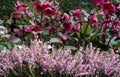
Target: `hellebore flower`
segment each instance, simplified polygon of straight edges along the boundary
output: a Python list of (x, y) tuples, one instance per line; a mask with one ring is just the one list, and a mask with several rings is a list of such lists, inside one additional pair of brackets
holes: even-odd
[(26, 10), (26, 14), (30, 17), (32, 18), (34, 16), (33, 12), (29, 11), (31, 10)]
[(69, 21), (70, 17), (69, 14), (65, 13), (64, 12), (63, 20), (65, 21)]
[(20, 37), (23, 36), (23, 32), (20, 30), (22, 29), (14, 28), (14, 31), (17, 35), (18, 36)]
[(29, 26), (24, 26), (23, 28), (25, 32), (32, 32), (32, 31)]
[(50, 2), (47, 2), (43, 3), (43, 7), (42, 5), (43, 9), (49, 8), (53, 8), (52, 4)]
[(18, 11), (13, 12), (15, 18), (18, 19), (22, 17), (25, 13), (25, 12), (21, 10), (16, 10)]
[(45, 3), (38, 2), (34, 2), (33, 5), (36, 9), (38, 13), (44, 13), (46, 15), (54, 15), (56, 12), (56, 10), (50, 2), (43, 2)]
[(44, 9), (43, 12), (44, 14), (49, 15), (54, 15), (56, 12), (56, 10), (50, 2), (45, 2), (44, 4), (43, 2), (42, 8)]
[(39, 25), (35, 25), (34, 27), (34, 25), (30, 27), (30, 30), (37, 32), (41, 30), (41, 27)]
[(75, 24), (73, 28), (75, 30), (73, 31), (79, 32), (81, 28), (81, 24), (79, 22), (76, 26)]
[(112, 26), (120, 26), (120, 21), (116, 19), (112, 21), (112, 23), (113, 21)]
[(14, 17), (17, 19), (21, 18), (25, 13), (24, 10), (25, 8), (26, 10), (27, 4), (23, 4), (22, 2), (18, 1), (17, 2), (17, 6), (16, 4), (15, 11), (13, 13)]
[(74, 15), (78, 16), (81, 15), (81, 10), (80, 9), (76, 9), (73, 11)]
[(64, 35), (64, 33), (61, 37), (61, 39), (65, 45), (66, 40), (68, 39), (67, 35)]
[(111, 19), (107, 19), (109, 20), (105, 19), (104, 22), (103, 20), (100, 26), (103, 27), (110, 27), (110, 25), (112, 21)]
[(113, 13), (116, 11), (116, 7), (111, 3), (113, 2), (107, 2), (103, 4), (102, 5), (102, 11), (103, 11), (105, 15)]
[(87, 18), (90, 20), (90, 23), (93, 27), (97, 22), (98, 24), (98, 18), (93, 14), (89, 14), (91, 15)]
[(28, 27), (30, 26), (24, 26), (23, 28), (25, 32), (30, 32), (34, 31), (37, 32), (41, 30), (42, 28), (38, 25), (31, 25), (33, 26)]
[(120, 5), (116, 8), (119, 10), (120, 10)]
[(56, 11), (56, 9), (54, 8), (47, 8), (44, 10), (44, 14), (50, 16), (51, 16), (55, 15)]
[(24, 10), (28, 5), (23, 3), (19, 1), (15, 2), (17, 3), (17, 7), (16, 5), (15, 10)]
[(33, 3), (33, 5), (38, 13), (43, 12), (43, 10), (42, 3), (37, 1)]
[(94, 4), (99, 5), (97, 4), (108, 2), (108, 0), (93, 0)]
[(65, 32), (67, 32), (71, 31), (74, 25), (73, 23), (69, 22), (64, 24), (65, 30)]

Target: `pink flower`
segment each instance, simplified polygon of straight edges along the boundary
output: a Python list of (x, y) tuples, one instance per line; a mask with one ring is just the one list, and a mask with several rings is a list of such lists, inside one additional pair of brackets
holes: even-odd
[(50, 2), (45, 2), (42, 6), (43, 10), (44, 8), (43, 12), (47, 15), (54, 15), (56, 12), (56, 10)]
[(108, 2), (108, 0), (93, 0), (94, 4), (99, 5), (97, 4)]
[(16, 4), (15, 11), (13, 13), (14, 17), (17, 19), (21, 18), (25, 13), (24, 10), (25, 8), (26, 10), (27, 4), (23, 4), (22, 2), (18, 1), (17, 2), (17, 6)]
[(15, 10), (23, 10), (29, 5), (25, 4), (21, 3), (23, 2), (17, 1), (17, 7), (16, 5)]
[(15, 18), (19, 19), (20, 18), (25, 14), (25, 12), (21, 10), (16, 10), (18, 11), (13, 12)]
[(112, 25), (113, 27), (116, 26), (120, 26), (120, 21), (116, 19), (112, 21)]
[(64, 33), (61, 37), (61, 39), (65, 45), (66, 40), (68, 39), (67, 35), (64, 35)]
[(118, 38), (120, 38), (120, 32), (118, 32)]
[(45, 15), (49, 15), (50, 16), (55, 14), (56, 12), (56, 10), (50, 2), (43, 2), (45, 3), (38, 2), (34, 2), (33, 5), (33, 7), (34, 5), (38, 13), (44, 13)]
[(119, 10), (120, 10), (120, 5), (116, 8)]
[(34, 16), (33, 12), (29, 11), (31, 10), (26, 10), (26, 14), (30, 17), (33, 17)]
[(17, 28), (14, 28), (14, 32), (18, 35), (16, 36), (21, 36), (19, 37), (23, 36), (23, 34), (21, 30)]
[(42, 28), (38, 25), (31, 25), (33, 26), (28, 27), (30, 26), (24, 26), (24, 28), (23, 28), (25, 32), (30, 32), (34, 31), (37, 32), (41, 30)]
[(109, 27), (112, 21), (111, 19), (106, 19), (103, 21), (102, 22), (100, 26), (103, 27)]
[(79, 22), (76, 26), (75, 24), (73, 28), (75, 30), (73, 31), (79, 32), (81, 28), (81, 24)]
[(91, 15), (87, 18), (90, 20), (90, 23), (93, 27), (97, 22), (98, 24), (98, 18), (93, 14), (89, 14)]
[(51, 16), (55, 15), (56, 11), (56, 9), (54, 8), (47, 8), (44, 10), (44, 14), (50, 16)]
[(64, 24), (65, 30), (65, 32), (67, 32), (71, 31), (74, 25), (74, 24), (71, 23), (71, 22), (67, 22), (69, 23)]
[(34, 25), (30, 27), (30, 30), (37, 32), (41, 30), (42, 28), (38, 25)]
[(42, 5), (43, 9), (49, 8), (53, 8), (52, 4), (50, 2), (47, 2), (43, 3), (43, 7)]
[(31, 27), (25, 26), (23, 28), (25, 32), (31, 32), (33, 31), (29, 28)]
[(69, 14), (65, 13), (64, 13), (63, 17), (63, 21), (69, 21), (70, 18)]
[(81, 15), (81, 10), (80, 9), (76, 9), (73, 11), (74, 15), (78, 16)]
[(102, 11), (105, 12), (103, 13), (107, 15), (108, 14), (112, 13), (116, 11), (116, 7), (110, 2), (105, 2), (107, 3), (102, 4)]
[(18, 28), (14, 28), (13, 32), (14, 31), (15, 32), (19, 32), (19, 29)]
[(37, 1), (33, 3), (33, 5), (38, 13), (43, 12), (43, 10), (42, 3)]

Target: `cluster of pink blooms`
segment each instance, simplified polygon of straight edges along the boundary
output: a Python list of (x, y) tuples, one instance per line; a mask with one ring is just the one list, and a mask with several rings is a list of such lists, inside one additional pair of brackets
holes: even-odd
[[(16, 3), (15, 11), (13, 13), (13, 17), (14, 17), (19, 20), (21, 18), (30, 18), (30, 20), (33, 16), (34, 18), (34, 16), (33, 12), (28, 9), (27, 10), (28, 5), (23, 3), (18, 0)], [(14, 32), (16, 32), (18, 36), (23, 36), (23, 32), (30, 32), (28, 33), (35, 31), (33, 32), (37, 32), (41, 30), (41, 29), (40, 25), (34, 24), (33, 26), (33, 24), (29, 26), (27, 25), (23, 26), (25, 27), (18, 28), (14, 28)]]
[[(94, 13), (89, 13), (91, 14), (87, 17), (87, 21), (85, 20), (84, 19), (84, 14), (80, 9), (76, 9), (69, 13), (62, 12), (55, 8), (51, 2), (45, 1), (44, 2), (36, 1), (33, 4), (34, 7), (38, 14), (39, 12), (41, 20), (36, 18), (35, 18), (34, 14), (29, 10), (26, 8), (28, 7), (27, 4), (22, 3), (18, 0), (15, 8), (15, 12), (13, 13), (14, 17), (18, 19), (22, 17), (26, 18), (29, 17), (34, 18), (31, 20), (35, 20), (31, 23), (34, 23), (34, 26), (33, 24), (29, 26), (27, 25), (26, 27), (26, 24), (23, 28), (17, 29), (15, 27), (15, 31), (18, 35), (22, 36), (20, 35), (24, 32), (32, 33), (30, 32), (38, 32), (42, 30), (46, 30), (51, 34), (55, 35), (55, 33), (58, 37), (58, 34), (56, 34), (60, 32), (63, 34), (59, 36), (63, 42), (64, 44), (68, 38), (71, 37), (72, 33), (75, 32), (80, 32), (83, 24), (86, 23), (87, 23), (93, 27), (96, 27), (96, 25), (98, 29), (103, 28), (109, 29), (113, 31), (119, 38), (120, 36), (120, 28), (119, 30), (120, 23), (119, 19), (115, 18), (112, 18), (113, 14), (117, 11), (119, 7), (117, 8), (108, 0), (93, 0), (94, 3), (101, 8), (100, 12), (102, 12), (103, 20), (104, 21), (99, 21), (98, 16), (98, 15)], [(52, 22), (52, 24), (50, 23), (48, 22)], [(42, 24), (42, 28), (41, 26)]]
[(98, 5), (101, 5), (102, 10), (104, 13), (104, 14), (108, 15), (106, 14), (114, 13), (116, 11), (116, 7), (112, 4), (113, 3), (108, 0), (93, 0), (94, 3)]
[(51, 16), (55, 15), (55, 14), (57, 11), (55, 7), (49, 2), (46, 1), (42, 3), (43, 2), (37, 2), (37, 1), (33, 3), (33, 5), (36, 9), (36, 10), (38, 13), (42, 13), (46, 15)]
[(34, 15), (30, 10), (26, 10), (28, 6), (28, 5), (23, 3), (18, 0), (16, 3), (16, 6), (14, 10), (16, 11), (13, 12), (13, 16), (18, 19), (22, 17), (30, 17), (30, 18), (34, 16)]
[[(84, 76), (88, 77), (93, 76), (100, 77), (104, 76), (109, 77), (120, 77), (120, 60), (119, 58), (120, 56), (114, 53), (114, 51), (109, 52), (111, 53), (105, 52), (100, 52), (100, 50), (98, 49), (94, 49), (91, 44), (90, 47), (86, 48), (85, 51), (84, 51), (82, 47), (77, 51), (75, 55), (72, 55), (70, 50), (64, 50), (60, 49), (56, 50), (57, 49), (52, 48), (52, 53), (47, 47), (49, 46), (45, 45), (42, 45), (35, 40), (30, 48), (23, 46), (20, 48), (16, 46), (12, 51), (8, 51), (4, 50), (0, 52), (0, 76), (6, 77), (10, 74), (8, 73), (13, 73), (12, 75), (16, 74), (17, 75), (23, 74), (19, 72), (22, 71), (20, 70), (24, 71), (24, 68), (29, 68), (31, 72), (32, 71), (37, 68), (41, 70), (34, 71), (37, 72), (39, 72), (39, 76), (43, 74), (49, 73), (48, 74), (52, 75), (48, 77), (53, 77), (54, 72), (58, 72), (62, 77), (65, 75), (65, 76), (69, 75), (71, 77), (80, 77)], [(29, 71), (28, 69), (26, 72)], [(35, 75), (34, 75), (34, 76), (39, 77)], [(28, 73), (23, 73), (26, 74)], [(55, 74), (54, 76), (56, 77)], [(35, 74), (34, 72), (33, 74)], [(23, 76), (25, 76), (24, 74)]]

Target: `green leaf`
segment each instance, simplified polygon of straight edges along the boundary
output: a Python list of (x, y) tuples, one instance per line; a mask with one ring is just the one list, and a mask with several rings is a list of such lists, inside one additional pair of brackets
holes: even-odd
[(62, 43), (61, 39), (59, 38), (51, 38), (50, 41), (50, 43)]
[(118, 48), (120, 47), (120, 41), (118, 42), (116, 43), (118, 44), (113, 45), (113, 47)]
[(78, 49), (74, 46), (65, 46), (64, 49), (69, 49), (74, 50)]
[(10, 43), (6, 43), (6, 45), (5, 45), (8, 50), (9, 48), (9, 50), (13, 48), (13, 45)]
[(44, 34), (42, 35), (49, 35), (49, 33), (50, 32), (46, 31), (41, 32)]
[(4, 46), (2, 45), (0, 45), (0, 51), (4, 49)]
[(109, 45), (112, 47), (113, 46), (118, 48), (119, 46), (120, 48), (120, 40), (116, 40), (117, 37), (113, 37), (115, 38), (111, 38), (113, 39), (111, 40)]
[(91, 33), (93, 30), (91, 26), (89, 25), (87, 24), (89, 23), (86, 23), (82, 25), (82, 33), (86, 35), (87, 34), (91, 34)]
[(0, 40), (0, 44), (5, 42), (7, 41), (3, 38), (4, 39)]

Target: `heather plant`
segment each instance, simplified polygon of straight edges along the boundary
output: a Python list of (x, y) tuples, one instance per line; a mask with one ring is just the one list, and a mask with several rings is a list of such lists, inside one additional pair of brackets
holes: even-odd
[(110, 53), (106, 52), (102, 52), (98, 49), (95, 49), (92, 45), (88, 46), (84, 51), (83, 47), (80, 47), (78, 51), (77, 51), (75, 55), (71, 54), (71, 50), (69, 49), (65, 50), (61, 49), (55, 49), (53, 46), (51, 52), (48, 48), (47, 44), (44, 44), (44, 45), (35, 40), (29, 48), (25, 46), (15, 46), (13, 50), (12, 51), (4, 50), (0, 52), (0, 77), (85, 77), (83, 76), (90, 77), (112, 77), (119, 77), (120, 75), (120, 61), (119, 57), (120, 57), (117, 53), (116, 55), (113, 50)]
[(15, 39), (17, 39), (17, 43), (15, 42), (17, 44), (21, 44), (30, 45), (30, 40), (39, 39), (44, 42), (46, 43), (53, 44), (57, 47), (59, 48), (61, 46), (65, 48), (69, 48), (68, 47), (75, 49), (77, 49), (80, 47), (78, 46), (83, 46), (85, 48), (89, 43), (93, 43), (94, 46), (99, 48), (102, 50), (117, 49), (120, 47), (120, 22), (117, 14), (115, 14), (119, 12), (119, 6), (115, 6), (111, 1), (107, 0), (93, 0), (94, 6), (96, 6), (96, 7), (92, 9), (89, 13), (82, 9), (83, 8), (79, 9), (78, 8), (71, 10), (68, 12), (67, 13), (60, 10), (59, 9), (59, 3), (55, 2), (49, 2), (45, 0), (37, 1), (33, 2), (32, 5), (34, 6), (29, 6), (28, 4), (24, 3), (23, 3), (18, 0), (15, 5), (14, 10), (11, 15), (10, 19), (11, 20), (7, 21), (11, 23), (3, 24), (6, 28), (10, 37), (5, 38), (7, 37), (1, 38), (4, 39), (12, 43), (15, 41), (11, 41), (11, 37)]

